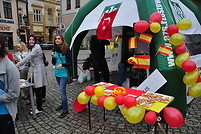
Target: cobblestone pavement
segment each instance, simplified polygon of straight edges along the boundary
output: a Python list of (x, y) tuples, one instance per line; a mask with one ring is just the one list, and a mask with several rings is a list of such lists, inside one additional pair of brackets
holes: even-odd
[[(19, 120), (16, 121), (17, 130), (19, 134), (76, 134), (89, 134), (87, 133), (94, 134), (117, 134), (115, 133), (122, 134), (149, 134), (153, 133), (153, 125), (150, 131), (148, 131), (146, 123), (142, 122), (135, 124), (128, 123), (120, 113), (117, 108), (111, 111), (106, 111), (105, 115), (106, 121), (103, 120), (103, 108), (91, 104), (91, 131), (89, 128), (88, 121), (89, 123), (88, 114), (88, 109), (87, 109), (80, 113), (76, 113), (73, 109), (72, 104), (77, 96), (83, 88), (94, 83), (94, 80), (90, 81), (82, 83), (83, 84), (76, 83), (67, 87), (68, 100), (69, 104), (70, 113), (66, 117), (62, 119), (58, 118), (59, 112), (55, 111), (55, 109), (60, 103), (58, 94), (57, 89), (57, 85), (52, 72), (52, 65), (50, 64), (47, 68), (47, 73), (49, 81), (49, 84), (47, 88), (47, 101), (43, 103), (44, 112), (39, 114), (35, 120), (29, 113), (30, 109), (30, 106), (26, 106), (24, 100), (19, 108)], [(190, 124), (175, 128), (169, 127), (169, 134), (182, 134), (186, 133), (191, 134), (201, 134), (201, 124), (200, 126), (201, 118), (201, 97), (195, 99), (190, 103), (188, 111), (187, 121)], [(45, 50), (46, 57), (50, 60), (50, 50)], [(112, 76), (111, 82), (116, 83), (116, 76)], [(157, 128), (157, 133), (163, 133), (158, 126)], [(164, 124), (161, 125), (164, 126)]]

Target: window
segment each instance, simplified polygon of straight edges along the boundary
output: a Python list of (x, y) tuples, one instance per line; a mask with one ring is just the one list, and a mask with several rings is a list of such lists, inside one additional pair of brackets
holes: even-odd
[(60, 13), (58, 13), (58, 24), (62, 23), (60, 21)]
[(41, 11), (39, 10), (34, 10), (34, 21), (37, 22), (41, 22)]
[(67, 0), (66, 3), (67, 3), (67, 7), (66, 10), (70, 10), (71, 8), (71, 0)]
[(80, 8), (80, 0), (76, 0), (75, 3), (76, 1), (75, 6), (76, 4), (75, 8)]
[(19, 19), (18, 17), (19, 21), (19, 24), (22, 25), (22, 14), (18, 14)]
[(4, 15), (5, 18), (12, 19), (12, 12), (11, 3), (3, 1)]

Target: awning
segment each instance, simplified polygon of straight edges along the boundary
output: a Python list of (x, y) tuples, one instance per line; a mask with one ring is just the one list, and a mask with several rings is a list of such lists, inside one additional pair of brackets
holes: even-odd
[(70, 47), (72, 47), (72, 45), (77, 35), (82, 32), (88, 30), (97, 29), (98, 25), (105, 10), (109, 8), (111, 10), (115, 9), (115, 5), (121, 5), (118, 7), (119, 9), (112, 24), (112, 26), (113, 28), (121, 26), (128, 26), (132, 27), (134, 22), (135, 22), (139, 21), (139, 17), (138, 12), (137, 5), (135, 1), (136, 0), (105, 0), (102, 2), (93, 10), (87, 15), (78, 29), (74, 35), (72, 39)]

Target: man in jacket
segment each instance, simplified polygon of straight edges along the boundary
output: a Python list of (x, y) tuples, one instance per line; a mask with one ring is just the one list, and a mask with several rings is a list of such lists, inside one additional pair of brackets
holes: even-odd
[(1, 40), (0, 41), (0, 134), (15, 134), (14, 123), (13, 121), (15, 120), (17, 112), (17, 102), (20, 92), (20, 88), (19, 81), (20, 77), (18, 69), (15, 66), (8, 58), (6, 55), (6, 51), (4, 42), (2, 39), (4, 38), (0, 35)]

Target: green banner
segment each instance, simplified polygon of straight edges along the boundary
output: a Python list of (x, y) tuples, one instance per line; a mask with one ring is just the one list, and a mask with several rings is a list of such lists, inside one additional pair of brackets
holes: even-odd
[(98, 5), (104, 0), (91, 0), (81, 8), (79, 10), (72, 21), (71, 22), (71, 23), (66, 30), (65, 29), (64, 36), (65, 41), (69, 46), (71, 43), (71, 41), (73, 36), (81, 24), (85, 17), (86, 16)]
[(161, 13), (162, 17), (161, 27), (161, 31), (159, 33), (153, 34), (153, 38), (151, 44), (150, 43), (151, 63), (151, 67), (150, 71), (152, 72), (156, 69), (158, 69), (168, 82), (157, 91), (157, 92), (173, 96), (175, 97), (174, 101), (169, 105), (180, 110), (185, 117), (186, 111), (186, 86), (183, 82), (183, 79), (184, 73), (180, 68), (175, 65), (175, 59), (177, 55), (175, 54), (173, 50), (171, 52), (169, 56), (165, 56), (157, 53), (158, 50), (160, 45), (164, 45), (170, 47), (173, 49), (175, 48), (169, 43), (169, 38), (170, 38), (166, 30), (168, 26), (175, 23), (174, 16), (173, 18), (172, 12), (169, 6), (168, 0), (136, 0), (138, 7), (139, 15), (141, 20), (144, 20), (149, 21), (149, 17), (152, 13), (157, 12)]

